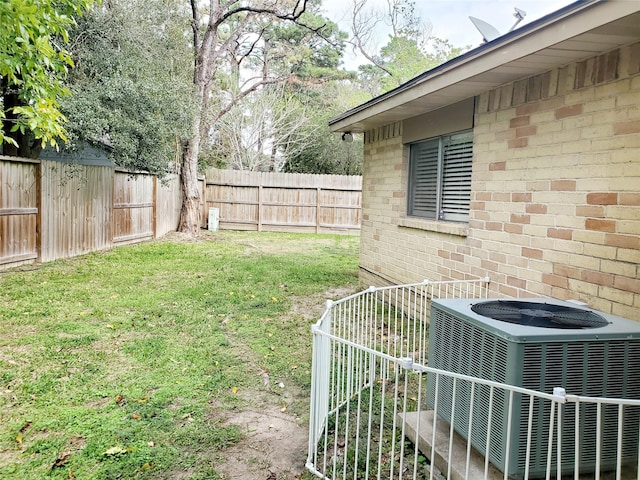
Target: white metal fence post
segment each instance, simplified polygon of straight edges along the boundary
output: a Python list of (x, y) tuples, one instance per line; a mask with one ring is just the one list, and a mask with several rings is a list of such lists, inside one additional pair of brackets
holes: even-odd
[(315, 466), (316, 448), (323, 431), (325, 429), (329, 403), (329, 380), (331, 360), (331, 339), (327, 336), (331, 331), (333, 308), (333, 302), (327, 301), (325, 312), (319, 322), (312, 327), (313, 340), (312, 361), (312, 380), (311, 384), (309, 442), (308, 450), (307, 467), (316, 474), (318, 474)]

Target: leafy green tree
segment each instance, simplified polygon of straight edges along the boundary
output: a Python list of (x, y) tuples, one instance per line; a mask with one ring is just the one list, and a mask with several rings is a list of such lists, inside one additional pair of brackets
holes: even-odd
[(93, 4), (93, 0), (1, 0), (0, 8), (0, 147), (3, 154), (36, 158), (44, 144), (57, 145), (57, 139), (65, 140), (64, 117), (60, 110), (60, 98), (70, 93), (64, 84), (64, 79), (73, 62), (69, 53), (62, 45), (68, 40), (68, 31), (75, 23), (74, 17), (82, 14)]
[(313, 89), (306, 89), (298, 94), (309, 107), (309, 117), (303, 128), (291, 135), (305, 137), (304, 147), (293, 151), (286, 152), (286, 160), (282, 171), (299, 173), (358, 175), (362, 173), (363, 150), (362, 145), (362, 136), (356, 135), (353, 142), (343, 141), (341, 135), (330, 132), (327, 126), (330, 119), (350, 108), (367, 100), (369, 96), (350, 82), (343, 81), (327, 83), (317, 86)]
[(447, 41), (432, 37), (426, 46), (433, 46), (432, 50), (428, 52), (422, 50), (415, 39), (405, 36), (392, 36), (387, 44), (380, 50), (380, 62), (389, 74), (382, 74), (379, 84), (383, 92), (397, 87), (407, 81), (444, 62), (461, 54), (463, 49), (454, 47)]
[(341, 136), (337, 134), (330, 135), (322, 134), (322, 129), (326, 129), (326, 119), (318, 124), (317, 120), (309, 124), (310, 140), (305, 148), (289, 156), (281, 171), (292, 173), (324, 174), (335, 175), (362, 175), (362, 158), (363, 146), (361, 137), (349, 142), (342, 141)]
[(422, 73), (429, 68), (430, 64), (427, 58), (422, 52), (415, 41), (405, 36), (396, 36), (390, 38), (389, 42), (381, 49), (380, 60), (390, 74), (382, 77), (381, 82), (382, 91), (387, 91), (396, 87), (414, 77)]
[(347, 34), (339, 29), (338, 25), (318, 12), (320, 2), (310, 2), (309, 10), (300, 17), (299, 23), (283, 22), (274, 23), (266, 34), (270, 51), (267, 52), (269, 68), (278, 72), (290, 80), (294, 80), (299, 85), (312, 85), (345, 78), (346, 73), (338, 69), (346, 46)]
[(192, 54), (184, 35), (189, 27), (188, 11), (177, 1), (159, 0), (112, 0), (100, 8), (96, 8), (80, 20), (70, 33), (70, 47), (77, 64), (70, 74), (68, 84), (73, 94), (63, 102), (63, 110), (68, 118), (69, 141), (66, 145), (71, 148), (86, 142), (102, 142), (110, 145), (112, 157), (117, 165), (133, 169), (145, 170), (162, 175), (181, 152), (180, 143), (188, 134), (188, 126), (193, 115), (192, 92)]

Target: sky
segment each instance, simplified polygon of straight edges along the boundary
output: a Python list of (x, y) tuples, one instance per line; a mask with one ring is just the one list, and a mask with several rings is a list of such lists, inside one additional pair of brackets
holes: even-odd
[[(482, 43), (482, 37), (467, 17), (474, 16), (492, 25), (501, 33), (506, 33), (516, 21), (514, 6), (525, 11), (526, 15), (519, 27), (574, 2), (576, 0), (415, 0), (416, 7), (423, 20), (428, 20), (433, 26), (432, 36), (449, 40), (454, 47), (463, 47), (467, 46), (476, 47)], [(337, 22), (343, 31), (349, 32), (351, 0), (323, 0), (323, 6), (326, 16)], [(352, 68), (367, 61), (350, 55), (345, 61), (345, 66)], [(386, 6), (386, 0), (367, 0), (373, 5)], [(386, 32), (380, 32), (381, 41), (379, 47), (386, 43)]]

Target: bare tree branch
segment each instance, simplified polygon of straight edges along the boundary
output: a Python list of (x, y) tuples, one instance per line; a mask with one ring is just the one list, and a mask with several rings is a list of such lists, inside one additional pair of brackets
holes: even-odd
[(392, 76), (391, 72), (385, 68), (381, 61), (368, 51), (372, 38), (375, 36), (375, 29), (382, 20), (381, 15), (372, 10), (366, 11), (364, 9), (366, 5), (366, 0), (353, 0), (352, 7), (352, 32), (353, 38), (352, 43), (357, 50), (370, 62), (388, 75)]
[[(281, 78), (262, 79), (261, 77), (257, 77), (249, 80), (260, 79), (249, 87), (240, 89), (238, 93), (223, 107), (218, 110), (213, 120), (214, 124), (221, 118), (234, 108), (243, 99), (263, 86), (277, 84), (285, 81)], [(242, 86), (246, 85), (249, 81), (248, 79)]]
[(193, 37), (194, 64), (194, 67), (196, 62), (197, 54), (197, 50), (199, 43), (199, 25), (200, 21), (199, 14), (197, 7), (197, 0), (192, 0), (190, 1), (192, 13), (191, 25)]
[[(291, 13), (284, 13), (277, 10), (277, 2), (274, 3), (272, 8), (264, 8), (254, 7), (250, 5), (240, 6), (230, 10), (221, 15), (215, 25), (215, 27), (219, 26), (225, 22), (228, 19), (243, 12), (257, 14), (266, 14), (285, 21), (296, 21), (306, 12), (307, 0), (297, 0), (293, 10)], [(232, 4), (237, 2), (228, 2), (227, 5)]]
[(216, 124), (216, 136), (219, 142), (225, 145), (224, 152), (232, 168), (251, 171), (262, 170), (280, 171), (285, 163), (286, 155), (294, 155), (307, 146), (311, 136), (309, 129), (303, 128), (308, 119), (307, 108), (292, 96), (288, 95), (286, 87), (281, 86), (254, 92), (249, 101), (253, 115), (247, 116), (243, 108), (235, 108)]

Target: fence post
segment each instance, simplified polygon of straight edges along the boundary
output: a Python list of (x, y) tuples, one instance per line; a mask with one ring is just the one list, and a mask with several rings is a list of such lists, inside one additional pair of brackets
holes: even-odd
[(40, 161), (35, 165), (36, 206), (37, 210), (36, 217), (36, 261), (41, 263), (42, 255), (42, 185), (42, 162)]
[(321, 213), (321, 187), (317, 187), (316, 192), (316, 233), (320, 233)]
[(109, 235), (109, 243), (112, 248), (114, 244), (114, 233), (115, 211), (116, 187), (116, 171), (115, 167), (109, 167), (112, 175), (112, 184), (111, 195), (110, 210)]
[(258, 187), (258, 209), (257, 213), (258, 217), (257, 220), (257, 229), (259, 232), (262, 231), (262, 219), (263, 197), (263, 188), (261, 184)]
[(203, 216), (207, 216), (207, 228), (208, 226), (208, 213), (209, 209), (207, 199), (207, 190), (206, 175), (204, 175), (202, 180), (203, 184), (202, 189), (202, 199), (204, 207), (203, 210)]
[(204, 175), (198, 178), (202, 182), (199, 209), (200, 207), (200, 215), (201, 219), (200, 223), (199, 228), (203, 228), (203, 224), (208, 216), (207, 214), (208, 210), (206, 199), (206, 178)]
[(329, 410), (330, 396), (330, 387), (331, 363), (332, 359), (330, 334), (332, 329), (333, 303), (330, 299), (326, 301), (326, 309), (319, 322), (311, 327), (313, 345), (312, 352), (312, 368), (310, 414), (309, 445), (309, 460), (312, 461), (314, 451), (325, 427)]
[(157, 175), (153, 175), (153, 182), (152, 205), (152, 223), (153, 239), (157, 238), (157, 203), (158, 199), (157, 190), (157, 181), (158, 183)]

